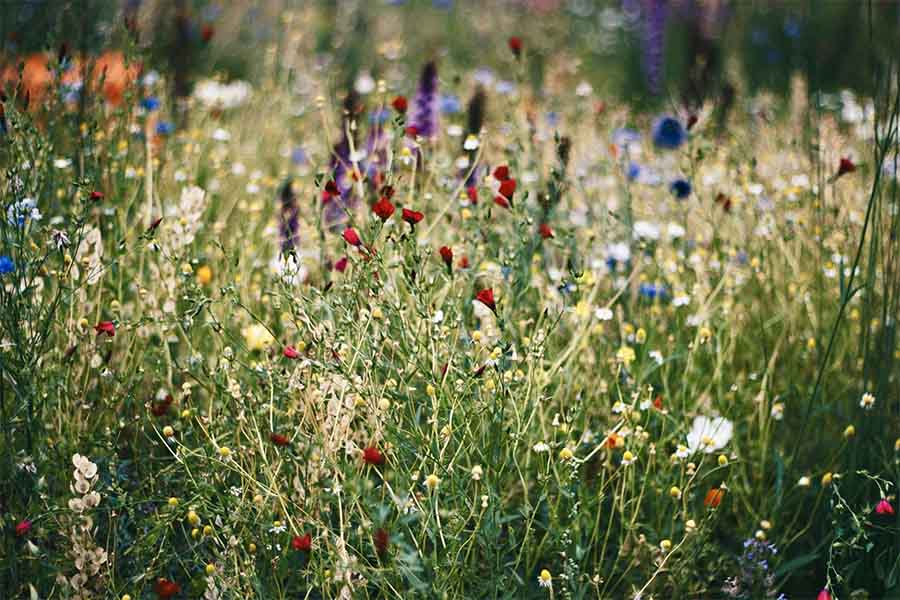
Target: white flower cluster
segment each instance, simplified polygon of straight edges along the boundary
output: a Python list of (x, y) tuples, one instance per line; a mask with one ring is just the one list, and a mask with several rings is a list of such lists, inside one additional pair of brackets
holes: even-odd
[(69, 587), (73, 593), (70, 597), (74, 600), (85, 600), (99, 596), (92, 591), (102, 589), (100, 581), (102, 577), (101, 570), (108, 560), (107, 552), (94, 542), (94, 530), (93, 521), (88, 513), (100, 503), (102, 496), (93, 488), (98, 480), (97, 465), (81, 454), (73, 454), (72, 461), (75, 468), (73, 475), (74, 481), (70, 488), (75, 497), (69, 500), (68, 506), (76, 516), (77, 522), (71, 529), (69, 555), (72, 559), (77, 573), (71, 577), (59, 576), (58, 582)]
[(222, 83), (212, 80), (205, 80), (200, 82), (195, 86), (194, 97), (208, 109), (217, 109), (221, 110), (234, 108), (243, 105), (249, 98), (253, 89), (250, 84), (240, 80), (228, 83)]

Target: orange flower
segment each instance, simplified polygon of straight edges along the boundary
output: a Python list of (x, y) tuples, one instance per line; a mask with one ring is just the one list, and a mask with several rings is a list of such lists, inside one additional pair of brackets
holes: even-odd
[(717, 508), (720, 504), (725, 494), (725, 490), (722, 488), (711, 488), (707, 493), (704, 500), (704, 506), (711, 508)]

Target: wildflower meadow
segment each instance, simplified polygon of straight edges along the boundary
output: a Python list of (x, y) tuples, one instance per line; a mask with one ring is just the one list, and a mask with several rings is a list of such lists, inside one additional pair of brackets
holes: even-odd
[(157, 2), (16, 2), (0, 11), (0, 322), (0, 599), (284, 599), (900, 599), (900, 337), (900, 241), (900, 5), (876, 0), (784, 3), (713, 0), (596, 0)]

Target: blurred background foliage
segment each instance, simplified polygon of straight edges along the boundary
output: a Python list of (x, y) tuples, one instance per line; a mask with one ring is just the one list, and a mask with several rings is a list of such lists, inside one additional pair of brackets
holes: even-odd
[[(540, 91), (547, 65), (565, 54), (600, 94), (650, 107), (674, 101), (689, 107), (712, 95), (733, 95), (734, 91), (788, 93), (792, 75), (800, 71), (808, 77), (811, 89), (827, 92), (850, 89), (866, 96), (872, 88), (872, 71), (865, 66), (895, 55), (900, 45), (900, 3), (889, 0), (858, 1), (686, 0), (271, 0), (227, 2), (204, 0), (4, 0), (0, 5), (1, 60), (9, 66), (30, 52), (100, 51), (108, 47), (140, 46), (154, 69), (180, 62), (192, 74), (217, 73), (224, 77), (258, 80), (272, 63), (281, 60), (291, 38), (303, 38), (304, 50), (313, 48), (321, 66), (334, 66), (335, 82), (344, 86), (363, 68), (378, 76), (393, 60), (417, 69), (428, 58), (439, 58), (456, 70), (504, 64), (506, 38), (515, 34), (527, 40), (529, 78), (536, 91)], [(286, 25), (284, 15), (298, 13), (303, 17)]]

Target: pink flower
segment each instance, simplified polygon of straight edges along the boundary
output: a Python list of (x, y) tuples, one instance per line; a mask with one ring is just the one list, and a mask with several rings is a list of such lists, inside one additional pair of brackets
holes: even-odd
[(823, 588), (819, 593), (816, 598), (816, 600), (832, 600), (832, 597), (829, 591), (825, 588)]
[(361, 240), (359, 236), (356, 231), (352, 228), (349, 227), (344, 230), (342, 235), (345, 241), (349, 244), (358, 248), (361, 244)]
[(894, 515), (895, 512), (894, 509), (890, 503), (886, 498), (882, 498), (878, 503), (875, 508), (875, 512), (880, 515)]
[(28, 534), (32, 527), (32, 522), (26, 519), (18, 523), (15, 527), (15, 533), (17, 537), (22, 537)]

